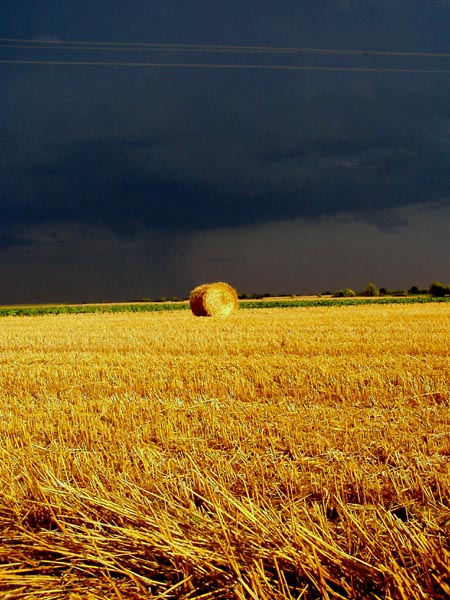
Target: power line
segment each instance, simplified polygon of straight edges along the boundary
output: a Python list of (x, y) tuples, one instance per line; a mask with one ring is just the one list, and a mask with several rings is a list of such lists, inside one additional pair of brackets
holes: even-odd
[(284, 70), (295, 71), (328, 71), (390, 73), (450, 74), (450, 69), (430, 69), (375, 67), (305, 66), (297, 65), (269, 65), (247, 64), (195, 63), (169, 63), (125, 61), (121, 62), (103, 61), (68, 61), (62, 60), (58, 61), (38, 60), (0, 60), (0, 64), (41, 65), (91, 66), (122, 67), (161, 68), (226, 69)]
[[(63, 42), (56, 45), (48, 45), (48, 43), (36, 45), (22, 44), (9, 44), (1, 43), (0, 48), (7, 49), (55, 50), (56, 51), (64, 50), (69, 51), (109, 51), (132, 52), (155, 52), (212, 53), (226, 53), (277, 54), (299, 55), (300, 51), (294, 52), (288, 49), (284, 51), (280, 50), (272, 50), (263, 48), (247, 49), (240, 49), (232, 47), (220, 48), (212, 46), (210, 47), (193, 46), (186, 47), (182, 46), (162, 45), (135, 46), (121, 45), (90, 45), (92, 44), (79, 45), (76, 43)], [(331, 51), (315, 49), (305, 49), (300, 52), (304, 54), (310, 53), (319, 54), (333, 54), (345, 55), (349, 53), (345, 51)]]
[[(9, 49), (64, 51), (120, 51), (196, 53), (210, 53), (259, 54), (268, 55), (272, 54), (297, 55), (316, 55), (364, 57), (378, 56), (391, 57), (416, 57), (450, 58), (450, 53), (408, 52), (377, 50), (358, 50), (280, 47), (232, 45), (196, 44), (174, 44), (59, 40), (35, 40), (12, 38), (0, 38), (0, 48)], [(215, 63), (179, 62), (135, 61), (126, 60), (108, 61), (84, 60), (56, 60), (2, 59), (0, 64), (89, 66), (159, 68), (250, 69), (267, 70), (306, 71), (339, 71), (360, 72), (449, 74), (450, 69), (406, 67), (318, 66), (275, 64)]]
[[(78, 41), (68, 40), (40, 40), (9, 38), (0, 38), (0, 43), (11, 44), (10, 48), (49, 49), (72, 49), (76, 50), (91, 49), (103, 49), (140, 50), (186, 52), (203, 52), (218, 53), (222, 52), (245, 53), (286, 54), (318, 54), (346, 56), (372, 56), (450, 58), (450, 52), (389, 51), (385, 50), (337, 49), (290, 47), (256, 46), (246, 45), (189, 44), (149, 43), (123, 42)], [(23, 47), (19, 44), (28, 44)]]

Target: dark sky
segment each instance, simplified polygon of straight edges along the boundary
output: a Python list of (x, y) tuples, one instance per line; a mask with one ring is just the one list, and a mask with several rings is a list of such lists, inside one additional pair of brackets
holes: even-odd
[[(224, 279), (242, 291), (281, 293), (312, 293), (348, 287), (363, 290), (369, 281), (397, 289), (428, 286), (435, 278), (450, 282), (450, 0), (227, 0), (115, 1), (3, 0), (0, 6), (0, 68), (0, 303), (129, 300), (144, 297), (186, 295), (196, 284)], [(280, 53), (233, 49), (229, 46), (334, 50), (334, 53)], [(22, 64), (14, 61), (110, 62), (128, 65)], [(201, 45), (187, 50), (124, 45), (139, 43)], [(131, 62), (211, 65), (204, 67), (128, 66)], [(306, 67), (310, 70), (245, 68), (249, 65)], [(220, 68), (214, 65), (238, 65), (242, 68)]]

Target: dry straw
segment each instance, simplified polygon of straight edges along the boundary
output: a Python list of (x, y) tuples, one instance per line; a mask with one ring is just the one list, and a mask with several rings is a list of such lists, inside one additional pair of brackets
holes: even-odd
[(218, 316), (222, 317), (229, 316), (237, 310), (238, 306), (238, 298), (236, 290), (228, 284), (223, 282), (204, 284), (197, 287), (190, 292), (190, 308), (195, 316)]

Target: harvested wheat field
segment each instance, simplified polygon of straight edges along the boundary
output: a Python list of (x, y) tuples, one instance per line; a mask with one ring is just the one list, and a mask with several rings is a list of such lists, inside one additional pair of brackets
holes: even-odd
[(3, 317), (0, 322), (0, 481), (0, 589), (2, 598), (76, 599), (213, 598), (237, 599), (390, 598), (403, 600), (450, 597), (450, 306), (438, 304), (245, 310), (225, 320), (198, 319), (189, 313), (66, 315), (38, 317)]

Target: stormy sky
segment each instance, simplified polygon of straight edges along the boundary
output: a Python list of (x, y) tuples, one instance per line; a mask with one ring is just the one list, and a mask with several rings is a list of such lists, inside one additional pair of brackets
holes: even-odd
[(434, 280), (450, 281), (450, 0), (279, 0), (195, 0), (65, 1), (2, 0), (0, 10), (0, 303), (111, 301), (175, 295), (185, 297), (200, 282), (226, 280), (241, 291), (264, 293), (313, 293), (350, 287), (360, 291), (371, 281), (388, 288), (426, 287)]

